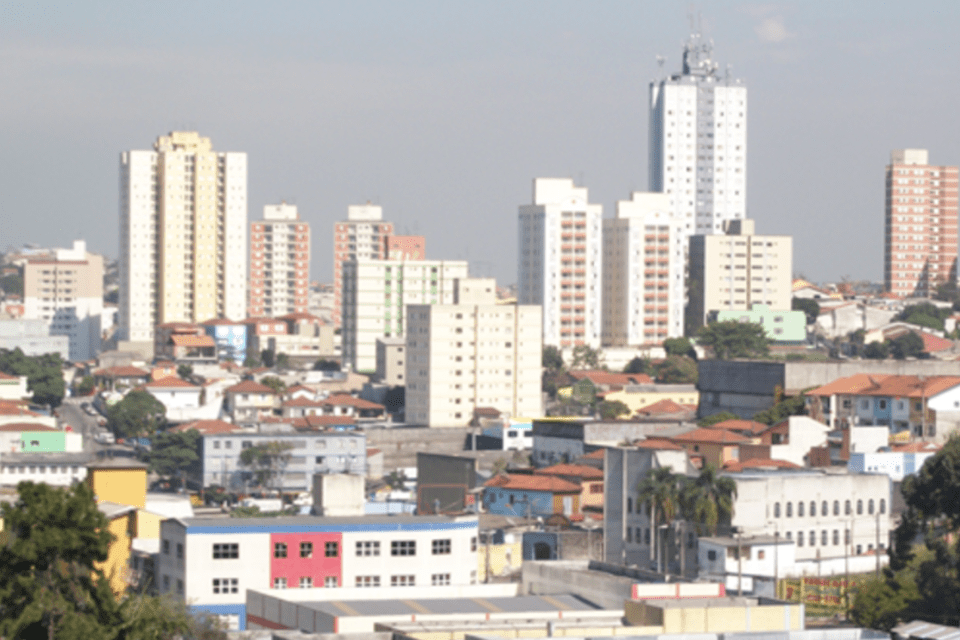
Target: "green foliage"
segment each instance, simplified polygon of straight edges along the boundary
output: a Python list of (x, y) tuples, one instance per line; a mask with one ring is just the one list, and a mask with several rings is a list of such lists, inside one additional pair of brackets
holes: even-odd
[(47, 354), (40, 356), (28, 357), (18, 348), (11, 351), (4, 349), (0, 350), (0, 371), (10, 375), (27, 376), (28, 390), (33, 394), (32, 401), (37, 404), (42, 405), (59, 406), (65, 394), (66, 388), (62, 373), (63, 362), (57, 354)]
[(184, 380), (189, 380), (193, 374), (193, 367), (189, 364), (186, 363), (178, 365), (176, 372), (177, 372), (177, 376)]
[(705, 417), (698, 421), (697, 425), (704, 427), (710, 426), (728, 420), (737, 420), (741, 418), (733, 413), (725, 411)]
[[(404, 472), (400, 470), (394, 470), (384, 478), (387, 484), (393, 489), (403, 489), (407, 480)], [(494, 468), (500, 460), (503, 462), (503, 466), (501, 470), (506, 468), (507, 462), (505, 458), (501, 458), (494, 462)], [(494, 475), (498, 472), (495, 467)]]
[(809, 325), (815, 324), (820, 314), (820, 307), (816, 300), (804, 298), (793, 298), (791, 306), (792, 310), (804, 311), (806, 318), (806, 324)]
[(137, 595), (133, 595), (126, 598), (121, 605), (121, 615), (124, 621), (121, 630), (120, 637), (132, 640), (170, 640), (176, 638), (203, 640), (226, 640), (227, 636), (218, 619), (211, 615), (198, 614), (190, 611), (185, 603), (172, 597)]
[(877, 341), (866, 344), (863, 348), (862, 354), (865, 358), (881, 360), (886, 359), (889, 355), (890, 350), (887, 342), (875, 342)]
[(339, 362), (335, 360), (320, 358), (313, 364), (313, 370), (318, 371), (341, 371), (341, 366)]
[(286, 385), (279, 377), (273, 376), (266, 376), (260, 380), (260, 383), (270, 388), (278, 394), (282, 394), (286, 389)]
[(769, 341), (761, 324), (753, 323), (742, 323), (734, 320), (711, 322), (702, 328), (697, 336), (700, 344), (711, 348), (718, 359), (743, 358), (755, 358), (768, 356), (769, 350)]
[(769, 425), (774, 425), (784, 420), (793, 415), (804, 415), (806, 411), (805, 395), (801, 394), (796, 396), (784, 399), (778, 402), (771, 408), (757, 413), (753, 417), (754, 421)]
[(240, 465), (251, 469), (256, 483), (260, 486), (271, 487), (279, 481), (291, 457), (290, 451), (293, 447), (292, 443), (273, 441), (256, 445), (243, 450), (240, 455)]
[(737, 486), (735, 481), (729, 477), (719, 476), (714, 468), (708, 465), (701, 470), (697, 478), (685, 482), (681, 490), (680, 501), (685, 519), (693, 523), (699, 535), (709, 534), (716, 536), (720, 522), (730, 522), (733, 516), (734, 500), (737, 494)]
[(667, 467), (651, 468), (637, 486), (637, 503), (651, 505), (654, 528), (661, 523), (667, 524), (673, 521), (679, 510), (682, 477), (674, 473)]
[(550, 345), (544, 345), (542, 352), (542, 365), (545, 370), (552, 372), (558, 372), (564, 370), (564, 363), (561, 351), (556, 346)]
[(609, 420), (616, 419), (624, 415), (629, 416), (631, 412), (628, 406), (621, 401), (616, 400), (614, 401), (603, 401), (598, 404), (597, 409), (601, 417), (605, 420)]
[(573, 370), (580, 370), (599, 369), (602, 365), (602, 354), (599, 349), (595, 349), (587, 345), (577, 345), (572, 351), (570, 368)]
[(665, 351), (668, 356), (691, 356), (691, 354), (695, 354), (691, 341), (685, 337), (680, 337), (678, 338), (669, 338), (663, 341), (662, 345)]
[(405, 407), (405, 386), (395, 386), (388, 389), (384, 396), (383, 403), (387, 411), (391, 413), (401, 410)]
[(914, 358), (921, 357), (924, 353), (924, 346), (923, 339), (918, 335), (911, 331), (897, 337), (890, 341), (890, 351), (894, 358), (901, 360), (905, 359), (909, 357)]
[(276, 366), (282, 370), (286, 370), (290, 368), (290, 360), (288, 354), (284, 353), (279, 353), (276, 357)]
[(18, 274), (12, 274), (0, 277), (0, 288), (8, 295), (14, 294), (23, 297), (23, 277)]
[(951, 308), (940, 308), (933, 304), (928, 302), (924, 302), (906, 307), (901, 312), (894, 316), (893, 321), (901, 321), (931, 328), (942, 331), (944, 328), (944, 319), (950, 316), (953, 312)]
[(860, 586), (852, 604), (851, 619), (859, 626), (887, 631), (906, 619), (904, 615), (916, 602), (919, 598), (916, 582), (907, 575), (885, 571), (883, 577), (871, 579)]
[(95, 389), (95, 382), (92, 376), (87, 375), (83, 377), (76, 387), (77, 394), (84, 396), (91, 395)]
[(632, 359), (624, 368), (623, 373), (630, 374), (649, 374), (653, 373), (653, 368), (649, 359), (638, 356)]
[(198, 431), (192, 429), (187, 431), (168, 431), (160, 433), (153, 439), (151, 450), (147, 457), (147, 461), (150, 466), (150, 470), (166, 478), (182, 477), (189, 469), (199, 461), (198, 449), (199, 450), (200, 435)]
[(686, 356), (671, 355), (663, 361), (659, 363), (655, 366), (655, 378), (657, 383), (672, 384), (696, 384), (698, 380), (698, 365), (694, 360)]
[(130, 392), (119, 402), (115, 404), (108, 410), (107, 419), (108, 428), (121, 437), (149, 437), (166, 424), (165, 413), (167, 408), (147, 391), (135, 390)]
[(260, 358), (262, 365), (268, 368), (272, 368), (276, 365), (276, 360), (275, 353), (271, 350), (265, 349), (260, 352)]

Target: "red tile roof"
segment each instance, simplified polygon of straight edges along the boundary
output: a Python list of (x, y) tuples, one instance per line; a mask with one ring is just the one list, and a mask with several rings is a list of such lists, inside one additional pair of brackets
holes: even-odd
[(879, 374), (855, 374), (857, 375), (839, 379), (808, 392), (807, 395), (819, 396), (842, 395), (858, 395), (890, 397), (928, 398), (960, 384), (960, 376), (928, 376), (922, 382), (918, 376)]
[(187, 423), (171, 428), (170, 431), (181, 432), (185, 432), (191, 430), (195, 430), (204, 435), (212, 435), (242, 432), (241, 428), (234, 424), (219, 420), (199, 420), (193, 422)]
[(286, 389), (285, 394), (289, 396), (296, 392), (305, 391), (312, 394), (317, 393), (312, 389), (310, 388), (298, 383)]
[(698, 428), (693, 431), (670, 438), (675, 442), (688, 443), (740, 444), (750, 443), (751, 440), (736, 433), (722, 429)]
[(927, 353), (935, 353), (951, 349), (956, 345), (953, 341), (925, 332), (914, 331), (914, 333), (920, 336), (923, 341), (923, 351)]
[(39, 423), (17, 422), (15, 423), (8, 423), (0, 425), (0, 432), (12, 432), (35, 431), (59, 431), (58, 429)]
[(656, 415), (665, 414), (688, 413), (695, 411), (696, 407), (689, 405), (683, 405), (675, 402), (669, 399), (664, 399), (638, 409), (636, 413), (642, 415)]
[(206, 335), (171, 335), (171, 340), (175, 346), (190, 347), (215, 347), (216, 344), (212, 336)]
[(750, 420), (734, 419), (730, 419), (708, 426), (708, 428), (719, 429), (724, 429), (742, 433), (759, 434), (768, 429), (769, 425)]
[(603, 471), (592, 466), (566, 463), (562, 463), (536, 470), (535, 474), (558, 476), (573, 476), (590, 480), (603, 479)]
[(94, 376), (113, 378), (132, 377), (149, 377), (149, 372), (139, 368), (131, 366), (116, 366), (94, 371)]
[(892, 446), (891, 450), (895, 452), (907, 452), (911, 453), (924, 452), (935, 452), (940, 450), (940, 446), (930, 442), (914, 442), (906, 444)]
[(21, 404), (3, 401), (4, 402), (0, 402), (0, 415), (19, 415), (35, 417), (41, 417), (40, 414), (31, 411)]
[(269, 394), (275, 394), (275, 391), (271, 388), (251, 380), (247, 380), (241, 382), (226, 389), (224, 393), (246, 393)]
[(198, 386), (174, 376), (169, 376), (141, 385), (143, 388), (152, 389), (167, 389), (171, 388), (190, 389), (201, 389)]
[(616, 385), (623, 386), (633, 384), (652, 384), (653, 380), (647, 374), (633, 374), (615, 373), (599, 370), (581, 370), (577, 371), (570, 371), (569, 374), (579, 381), (585, 378), (589, 379), (594, 385)]
[(648, 438), (635, 442), (634, 444), (637, 448), (655, 450), (682, 450), (684, 448), (667, 439), (653, 437), (655, 438)]
[(553, 493), (581, 493), (581, 487), (571, 482), (553, 476), (543, 475), (500, 474), (492, 478), (484, 484), (488, 487), (500, 487), (505, 489), (523, 491), (537, 491)]
[(276, 318), (277, 320), (290, 321), (301, 321), (303, 320), (314, 321), (322, 325), (326, 324), (323, 319), (315, 315), (303, 312), (295, 312)]
[(581, 458), (604, 460), (605, 453), (605, 449), (598, 449), (588, 454), (586, 454)]
[(19, 376), (10, 375), (0, 371), (0, 380), (19, 380)]
[(293, 399), (287, 400), (282, 403), (282, 408), (293, 407), (321, 407), (326, 406), (324, 403), (306, 398), (299, 397)]
[(233, 321), (228, 318), (214, 318), (201, 323), (205, 326), (233, 325), (238, 325), (243, 323), (240, 322)]
[(737, 472), (747, 469), (771, 468), (786, 469), (799, 469), (803, 467), (789, 461), (774, 459), (755, 459), (744, 461), (729, 461), (723, 464), (724, 471)]
[(352, 406), (361, 409), (376, 409), (383, 410), (386, 408), (383, 405), (351, 396), (348, 394), (333, 394), (321, 402), (325, 405), (334, 406)]

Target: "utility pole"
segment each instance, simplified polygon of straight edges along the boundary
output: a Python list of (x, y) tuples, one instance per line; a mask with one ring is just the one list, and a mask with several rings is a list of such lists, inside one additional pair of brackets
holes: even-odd
[(742, 596), (742, 556), (741, 531), (738, 529), (736, 533), (737, 544), (738, 554), (737, 552), (738, 562), (738, 596)]

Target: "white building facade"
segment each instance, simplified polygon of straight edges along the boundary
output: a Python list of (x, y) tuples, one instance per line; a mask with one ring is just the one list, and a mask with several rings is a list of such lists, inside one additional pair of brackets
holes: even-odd
[(243, 318), (246, 309), (247, 241), (247, 159), (245, 153), (223, 153), (213, 151), (210, 139), (201, 137), (195, 132), (174, 131), (168, 136), (160, 136), (151, 151), (130, 151), (120, 154), (120, 273), (119, 328), (121, 340), (144, 343), (153, 341), (155, 325), (171, 322), (199, 322), (222, 317)]
[(683, 337), (685, 296), (684, 263), (686, 244), (683, 222), (671, 209), (667, 194), (634, 192), (630, 200), (617, 202), (617, 218), (603, 219), (603, 345), (616, 347), (660, 345), (666, 338)]
[(342, 343), (343, 363), (355, 372), (376, 372), (376, 339), (404, 336), (405, 306), (412, 304), (452, 304), (454, 300), (454, 281), (468, 276), (467, 261), (351, 260), (343, 264), (342, 319)]
[(650, 83), (650, 190), (667, 194), (673, 211), (683, 220), (687, 235), (722, 233), (724, 221), (744, 218), (746, 213), (747, 90), (743, 81), (718, 72), (718, 65), (712, 58), (712, 43), (696, 33), (690, 37), (684, 49), (682, 72)]
[(454, 305), (411, 305), (407, 307), (406, 338), (406, 381), (405, 412), (406, 422), (431, 426), (463, 427), (471, 423), (476, 407), (491, 407), (514, 416), (539, 416), (542, 412), (541, 387), (542, 363), (541, 311), (538, 305), (496, 305), (496, 282), (492, 279), (462, 279), (456, 281)]
[(297, 206), (284, 203), (274, 205), (265, 205), (263, 220), (251, 223), (250, 240), (250, 283), (248, 317), (277, 317), (292, 313), (303, 313), (307, 311), (310, 261), (310, 231), (309, 224), (299, 219)]
[(334, 303), (332, 315), (335, 326), (339, 327), (342, 321), (343, 267), (346, 262), (353, 260), (378, 260), (387, 259), (387, 237), (393, 234), (393, 223), (384, 222), (382, 207), (368, 203), (364, 205), (352, 205), (348, 207), (347, 220), (334, 223), (334, 262), (333, 266), (334, 288)]
[(518, 303), (524, 305), (540, 305), (543, 309), (543, 344), (563, 348), (585, 345), (595, 348), (600, 347), (602, 328), (602, 292), (601, 288), (602, 266), (602, 205), (589, 204), (587, 189), (575, 186), (571, 179), (538, 178), (534, 180), (533, 203), (519, 207), (519, 222)]

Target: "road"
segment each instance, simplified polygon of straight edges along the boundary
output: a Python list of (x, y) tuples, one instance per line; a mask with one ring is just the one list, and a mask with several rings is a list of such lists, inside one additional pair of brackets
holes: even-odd
[(82, 434), (84, 452), (95, 453), (101, 449), (101, 445), (95, 442), (95, 436), (99, 428), (96, 418), (89, 415), (80, 408), (81, 402), (89, 402), (91, 398), (65, 398), (57, 410), (60, 416), (61, 421), (71, 425), (75, 432)]

